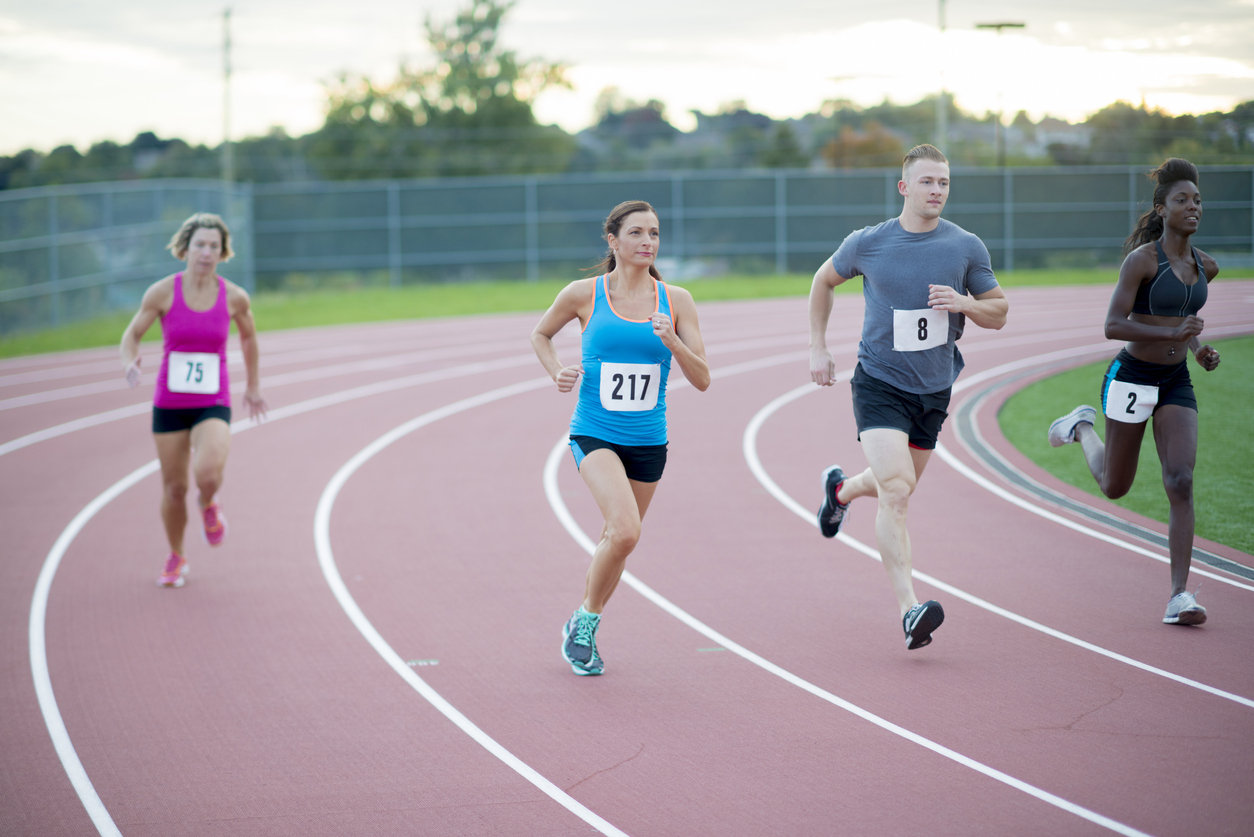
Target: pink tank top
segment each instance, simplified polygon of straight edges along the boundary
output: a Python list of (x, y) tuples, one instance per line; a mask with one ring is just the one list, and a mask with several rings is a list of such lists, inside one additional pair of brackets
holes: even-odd
[(219, 290), (214, 304), (208, 311), (196, 311), (189, 308), (184, 299), (182, 288), (183, 273), (174, 276), (172, 305), (162, 319), (164, 354), (156, 385), (154, 406), (166, 409), (183, 409), (216, 406), (230, 406), (230, 389), (226, 353), (230, 324), (226, 284), (222, 277), (218, 276)]

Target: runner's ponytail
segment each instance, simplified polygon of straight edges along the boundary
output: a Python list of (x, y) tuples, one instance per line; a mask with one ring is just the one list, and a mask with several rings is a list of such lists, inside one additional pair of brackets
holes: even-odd
[(1172, 185), (1184, 180), (1198, 186), (1199, 176), (1197, 167), (1185, 159), (1179, 158), (1170, 158), (1155, 170), (1149, 172), (1147, 176), (1158, 183), (1154, 191), (1152, 208), (1138, 219), (1132, 232), (1123, 245), (1123, 255), (1144, 244), (1155, 241), (1163, 235), (1164, 221), (1156, 208), (1166, 205), (1166, 199)]

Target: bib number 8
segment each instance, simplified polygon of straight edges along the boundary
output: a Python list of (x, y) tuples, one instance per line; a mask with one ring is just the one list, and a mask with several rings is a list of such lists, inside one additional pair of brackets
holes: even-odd
[(601, 366), (600, 387), (600, 398), (602, 406), (607, 410), (617, 412), (640, 412), (652, 410), (657, 403), (661, 374), (660, 364), (630, 364), (603, 362)]
[(946, 344), (948, 339), (948, 312), (928, 309), (893, 310), (893, 335), (894, 351), (908, 352), (925, 350)]

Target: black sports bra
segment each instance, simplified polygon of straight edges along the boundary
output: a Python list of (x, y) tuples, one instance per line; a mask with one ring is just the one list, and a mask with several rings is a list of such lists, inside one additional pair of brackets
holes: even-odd
[(1182, 317), (1196, 314), (1206, 303), (1208, 283), (1197, 248), (1192, 249), (1198, 272), (1198, 281), (1192, 285), (1186, 285), (1175, 275), (1159, 241), (1155, 241), (1159, 270), (1152, 281), (1139, 285), (1132, 311), (1139, 314)]

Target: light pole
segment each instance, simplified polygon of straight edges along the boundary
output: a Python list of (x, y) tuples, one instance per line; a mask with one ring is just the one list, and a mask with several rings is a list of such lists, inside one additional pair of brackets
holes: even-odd
[(228, 6), (224, 11), (223, 20), (223, 59), (224, 81), (223, 117), (222, 180), (229, 185), (234, 181), (234, 164), (230, 133), (230, 88), (231, 66), (230, 52), (231, 48), (230, 21), (231, 11)]
[[(994, 154), (997, 166), (1004, 167), (1005, 163), (1005, 146), (1002, 121), (1003, 117), (1003, 108), (1002, 99), (1004, 90), (999, 86), (998, 95), (998, 108), (994, 133)], [(982, 23), (976, 24), (976, 29), (990, 29), (995, 30), (998, 36), (1007, 28), (1016, 29), (1021, 29), (1025, 27), (1025, 22), (997, 22), (995, 23)]]
[[(940, 74), (941, 80), (941, 87), (936, 106), (936, 139), (935, 146), (944, 153), (947, 144), (948, 118), (948, 106), (943, 67)], [(939, 31), (943, 40), (943, 34), (946, 28), (945, 15), (945, 0), (938, 0), (938, 11)], [(939, 53), (944, 56), (943, 46)]]

